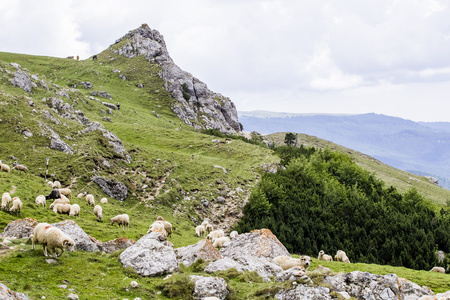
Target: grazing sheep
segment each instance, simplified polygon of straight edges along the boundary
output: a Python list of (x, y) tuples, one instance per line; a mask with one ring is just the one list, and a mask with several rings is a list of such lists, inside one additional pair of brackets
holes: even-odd
[(36, 197), (35, 203), (38, 205), (44, 205), (42, 206), (46, 207), (46, 200), (44, 195), (38, 195), (40, 196)]
[(70, 209), (69, 216), (75, 216), (79, 217), (80, 211), (80, 206), (78, 204), (74, 204), (70, 206)]
[[(37, 242), (43, 245), (44, 256), (48, 256), (47, 250), (52, 253), (54, 257), (60, 256), (64, 253), (64, 249), (66, 248), (73, 253), (75, 243), (69, 236), (62, 232), (59, 228), (51, 226), (45, 223), (39, 223), (36, 227), (32, 236), (32, 249), (34, 249), (34, 243)], [(44, 227), (39, 227), (38, 232), (36, 230), (40, 224), (46, 224)], [(58, 255), (56, 249), (60, 249), (62, 252)]]
[(79, 193), (77, 196), (77, 198), (85, 198), (87, 194), (87, 192), (81, 192), (83, 193)]
[(121, 214), (123, 215), (118, 215), (110, 219), (110, 225), (114, 225), (114, 223), (118, 223), (119, 226), (122, 226), (122, 229), (125, 229), (126, 226), (129, 231), (129, 216), (126, 214)]
[(14, 197), (12, 200), (12, 207), (10, 208), (10, 212), (16, 212), (16, 215), (21, 215), (21, 210), (23, 206), (22, 202), (21, 201), (18, 197)]
[(279, 265), (280, 265), (283, 270), (286, 270), (296, 266), (300, 266), (307, 270), (311, 262), (311, 258), (308, 256), (301, 256), (300, 259), (293, 258), (289, 256), (279, 256), (272, 259)]
[(86, 200), (89, 206), (90, 205), (95, 206), (95, 202), (94, 197), (92, 194), (88, 194), (86, 197)]
[(96, 216), (98, 221), (102, 221), (102, 207), (99, 205), (95, 205), (94, 209), (94, 213)]
[(337, 253), (334, 258), (336, 262), (337, 261), (341, 261), (345, 263), (350, 263), (349, 259), (344, 251), (340, 250), (338, 250)]
[(63, 204), (58, 204), (54, 205), (53, 210), (56, 213), (61, 214), (65, 214), (69, 215), (70, 214), (71, 206), (70, 204), (65, 203)]
[(206, 227), (209, 223), (209, 221), (210, 220), (206, 219), (200, 224), (203, 225), (206, 229)]
[(225, 237), (221, 237), (216, 239), (215, 240), (213, 244), (213, 246), (220, 249), (225, 243), (230, 241), (230, 239), (229, 238), (224, 236)]
[(437, 272), (446, 274), (445, 273), (445, 269), (442, 267), (438, 267), (437, 266), (433, 267), (430, 271), (431, 272)]
[(195, 229), (196, 236), (201, 237), (199, 236), (204, 236), (205, 234), (205, 227), (202, 225), (198, 225)]
[(56, 189), (61, 189), (61, 183), (58, 181), (54, 181), (53, 184), (53, 188)]
[(237, 231), (232, 231), (230, 234), (230, 238), (232, 239), (238, 236), (239, 235)]
[(66, 198), (59, 198), (61, 199), (57, 199), (51, 204), (50, 204), (49, 208), (52, 209), (58, 204), (70, 204), (70, 200), (69, 200)]
[(158, 221), (164, 221), (163, 217), (161, 216), (159, 216), (155, 219)]
[(159, 230), (164, 230), (164, 224), (160, 221), (156, 221), (150, 225), (148, 230), (147, 233), (147, 234), (154, 231)]
[(325, 254), (323, 250), (322, 249), (319, 253), (318, 260), (329, 261), (333, 261), (333, 259), (331, 255), (329, 255)]
[(63, 189), (59, 189), (60, 193), (68, 198), (71, 198), (71, 190), (68, 188), (61, 188)]
[(213, 225), (209, 224), (207, 224), (205, 228), (206, 232), (210, 233), (211, 232), (214, 230), (213, 227)]
[(166, 231), (168, 235), (166, 236), (170, 237), (173, 231), (173, 227), (171, 223), (167, 221), (160, 221), (163, 222), (164, 226), (164, 228)]
[(207, 238), (211, 240), (212, 243), (214, 243), (215, 239), (222, 237), (224, 237), (224, 231), (222, 230), (214, 230), (216, 231), (211, 231), (207, 236)]
[(47, 187), (48, 186), (53, 188), (53, 182), (52, 181), (48, 181), (47, 183)]
[(19, 171), (24, 171), (22, 172), (27, 173), (28, 169), (26, 166), (19, 164), (15, 162), (13, 164), (13, 169), (12, 167), (11, 172), (15, 169), (19, 170), (18, 171), (18, 173), (20, 173)]
[(9, 173), (10, 173), (10, 167), (7, 165), (2, 163), (2, 161), (0, 161), (0, 167), (1, 171), (3, 171)]
[(33, 233), (30, 237), (31, 241), (32, 241), (32, 245), (31, 249), (34, 250), (35, 248), (35, 243), (37, 242), (43, 245), (44, 245), (43, 234), (46, 228), (51, 227), (51, 225), (47, 223), (41, 223), (37, 224), (33, 231)]
[(107, 198), (103, 198), (99, 201), (103, 204), (109, 203), (108, 202)]
[(8, 192), (4, 192), (2, 196), (1, 209), (4, 210), (9, 210), (10, 202), (11, 204), (12, 199), (9, 193)]
[(50, 194), (45, 197), (47, 199), (45, 200), (57, 199), (61, 198), (61, 194), (59, 190), (57, 189), (55, 189), (51, 191)]

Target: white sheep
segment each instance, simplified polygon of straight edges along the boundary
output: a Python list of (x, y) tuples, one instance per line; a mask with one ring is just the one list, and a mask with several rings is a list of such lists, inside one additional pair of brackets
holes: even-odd
[(199, 236), (204, 236), (205, 232), (205, 227), (203, 225), (200, 225), (196, 226), (195, 230), (196, 236), (201, 237)]
[(206, 227), (209, 223), (209, 221), (210, 220), (206, 219), (200, 224), (203, 225), (206, 229)]
[[(73, 253), (75, 244), (73, 240), (69, 236), (62, 232), (59, 228), (49, 225), (45, 223), (40, 223), (36, 226), (33, 234), (31, 238), (33, 243), (32, 248), (34, 250), (34, 243), (39, 243), (43, 245), (44, 256), (48, 256), (47, 250), (52, 253), (54, 257), (61, 256), (66, 248)], [(61, 253), (58, 255), (56, 249), (60, 249)], [(40, 224), (44, 224), (44, 226), (37, 228)]]
[(87, 194), (87, 192), (81, 192), (83, 193), (79, 193), (77, 196), (77, 198), (85, 198)]
[(167, 221), (163, 221), (165, 220), (161, 221), (159, 221), (163, 223), (165, 231), (167, 232), (167, 236), (170, 237), (172, 233), (173, 229), (173, 227), (171, 223)]
[(68, 188), (61, 188), (63, 189), (59, 189), (61, 195), (63, 195), (67, 197), (67, 198), (71, 198), (71, 190)]
[(129, 216), (126, 214), (121, 214), (123, 215), (118, 215), (110, 219), (110, 225), (114, 225), (114, 223), (118, 223), (119, 226), (122, 226), (122, 229), (125, 229), (126, 226), (129, 231)]
[(430, 271), (431, 272), (437, 272), (446, 274), (445, 273), (445, 269), (442, 267), (438, 267), (437, 266), (433, 267)]
[(26, 166), (19, 164), (15, 162), (14, 164), (13, 162), (13, 169), (12, 167), (11, 172), (15, 169), (17, 169), (18, 173), (21, 173), (18, 171), (24, 171), (22, 172), (27, 173), (28, 169)]
[(164, 221), (163, 217), (161, 216), (157, 216), (156, 220), (159, 221)]
[(30, 236), (31, 242), (32, 240), (32, 245), (31, 249), (34, 250), (35, 248), (35, 243), (39, 243), (43, 245), (45, 244), (43, 232), (46, 230), (44, 229), (51, 227), (51, 225), (47, 223), (38, 223), (33, 230), (33, 234)]
[(3, 171), (9, 173), (10, 173), (10, 167), (7, 165), (2, 163), (2, 161), (0, 161), (0, 167), (1, 171)]
[(284, 270), (286, 270), (296, 266), (300, 266), (307, 270), (311, 262), (311, 258), (308, 256), (301, 256), (300, 259), (289, 257), (291, 256), (279, 256), (272, 259)]
[(103, 198), (99, 201), (103, 204), (107, 204), (108, 203), (108, 199), (107, 198)]
[(10, 212), (16, 212), (16, 215), (21, 215), (21, 210), (23, 206), (22, 202), (21, 201), (18, 197), (14, 197), (12, 200), (12, 205), (10, 209)]
[(65, 203), (63, 204), (58, 204), (54, 205), (53, 210), (56, 213), (61, 214), (65, 214), (69, 215), (70, 214), (71, 206), (70, 204)]
[(212, 225), (208, 223), (205, 228), (206, 232), (210, 233), (211, 232), (214, 230), (213, 225)]
[(215, 239), (226, 236), (224, 235), (224, 231), (222, 230), (214, 230), (216, 231), (211, 231), (207, 236), (208, 239), (211, 240), (212, 243), (214, 243)]
[(334, 258), (336, 262), (337, 261), (340, 261), (346, 263), (350, 263), (350, 261), (345, 252), (341, 250), (338, 250), (337, 253)]
[(95, 202), (94, 197), (92, 194), (88, 194), (87, 196), (86, 194), (86, 200), (89, 206), (90, 205), (95, 206)]
[(96, 215), (98, 221), (101, 221), (102, 219), (102, 207), (99, 205), (95, 205), (94, 210), (93, 210), (95, 215)]
[(35, 203), (38, 205), (44, 205), (42, 206), (46, 207), (46, 200), (44, 195), (40, 195), (36, 197)]
[(54, 200), (52, 204), (50, 204), (49, 209), (53, 209), (55, 205), (60, 204), (70, 204), (70, 200), (64, 197), (65, 198), (61, 198)]
[(227, 237), (223, 236), (223, 237), (218, 238), (214, 240), (213, 246), (220, 249), (225, 243), (230, 241), (231, 240)]
[(4, 192), (2, 196), (1, 209), (4, 210), (9, 210), (10, 202), (11, 204), (12, 199), (9, 193), (8, 192)]
[(53, 182), (51, 181), (47, 181), (47, 186), (51, 187), (52, 189), (53, 187)]
[(79, 217), (80, 211), (80, 206), (78, 204), (74, 204), (70, 206), (69, 216), (75, 216)]
[[(164, 224), (160, 221), (156, 221), (152, 223), (149, 227), (149, 230), (148, 228), (147, 234), (154, 231), (158, 230), (162, 230), (166, 231), (164, 229)], [(166, 234), (167, 236), (167, 231)]]
[(323, 250), (322, 249), (319, 253), (318, 258), (318, 260), (327, 261), (333, 261), (333, 259), (331, 255), (329, 255), (325, 254)]
[(53, 188), (56, 189), (61, 189), (61, 183), (58, 181), (54, 181), (53, 184)]
[(239, 235), (237, 231), (232, 231), (230, 234), (230, 238), (232, 239), (238, 236)]

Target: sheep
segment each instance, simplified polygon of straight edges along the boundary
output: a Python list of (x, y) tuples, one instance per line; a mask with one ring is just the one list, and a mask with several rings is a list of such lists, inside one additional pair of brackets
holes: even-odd
[(71, 190), (68, 188), (61, 188), (63, 189), (59, 189), (60, 193), (68, 198), (71, 198)]
[(147, 234), (154, 231), (159, 230), (164, 230), (164, 224), (160, 221), (155, 221), (155, 222), (151, 224), (147, 232)]
[(12, 207), (10, 208), (10, 212), (16, 212), (16, 215), (21, 215), (21, 210), (23, 206), (22, 202), (21, 201), (18, 197), (14, 197), (12, 200)]
[(10, 173), (10, 167), (7, 165), (2, 163), (2, 161), (0, 161), (0, 167), (1, 171), (3, 171), (9, 173)]
[(331, 255), (329, 255), (325, 254), (323, 250), (322, 249), (319, 253), (318, 260), (329, 261), (333, 261), (333, 259)]
[(86, 197), (86, 200), (89, 206), (90, 205), (95, 206), (95, 202), (94, 197), (92, 194), (88, 194)]
[(47, 186), (51, 187), (52, 189), (53, 187), (53, 182), (52, 181), (48, 181), (47, 184)]
[(4, 210), (9, 210), (10, 202), (11, 204), (12, 199), (9, 193), (8, 192), (4, 192), (2, 196), (1, 209)]
[(238, 236), (239, 235), (237, 231), (232, 231), (230, 234), (230, 238), (232, 239)]
[(209, 223), (209, 221), (210, 220), (206, 219), (200, 224), (203, 225), (206, 229), (206, 225), (210, 224)]
[(205, 227), (202, 225), (198, 225), (195, 229), (196, 236), (201, 237), (199, 236), (204, 236), (205, 232)]
[(51, 191), (49, 195), (45, 196), (46, 200), (57, 199), (61, 198), (61, 194), (59, 190), (57, 189), (55, 189)]
[(341, 250), (338, 250), (337, 253), (334, 258), (336, 262), (337, 261), (341, 261), (345, 263), (350, 263), (350, 261), (345, 252)]
[[(69, 251), (73, 252), (75, 244), (72, 238), (71, 238), (60, 230), (59, 228), (51, 226), (45, 223), (39, 223), (36, 227), (32, 236), (32, 249), (34, 249), (34, 243), (37, 242), (43, 245), (44, 256), (48, 256), (47, 250), (54, 255), (51, 256), (56, 257), (61, 256), (64, 252), (64, 248), (68, 248)], [(56, 249), (60, 249), (61, 253), (58, 255)], [(45, 226), (37, 228), (41, 224), (46, 224)], [(38, 231), (35, 230), (38, 229)]]
[(220, 249), (225, 243), (230, 241), (230, 238), (224, 236), (219, 238), (218, 238), (214, 240), (213, 246)]
[(102, 207), (99, 205), (95, 205), (94, 209), (94, 213), (96, 216), (98, 221), (102, 221)]
[(53, 188), (56, 189), (61, 189), (61, 183), (58, 181), (54, 181), (53, 184)]
[(80, 211), (80, 206), (78, 204), (74, 204), (70, 206), (69, 216), (75, 216), (79, 217)]
[(164, 221), (163, 217), (161, 216), (159, 216), (155, 219), (158, 221)]
[(224, 231), (222, 230), (214, 230), (216, 231), (211, 231), (207, 236), (207, 238), (211, 240), (212, 243), (214, 243), (215, 239), (219, 238), (224, 236)]
[(107, 204), (108, 202), (107, 198), (103, 198), (99, 201), (103, 204)]
[(87, 192), (81, 192), (83, 193), (79, 193), (77, 196), (77, 198), (85, 198), (87, 194)]
[(65, 203), (63, 204), (58, 204), (54, 205), (53, 210), (56, 213), (61, 214), (65, 214), (69, 215), (70, 214), (71, 206), (70, 204)]
[(214, 230), (212, 225), (211, 224), (207, 224), (205, 228), (206, 232), (210, 233), (211, 232)]
[(32, 245), (31, 249), (34, 250), (35, 248), (35, 243), (37, 242), (43, 245), (44, 245), (43, 234), (46, 228), (51, 227), (51, 225), (47, 223), (40, 223), (36, 225), (33, 231), (33, 233), (30, 237), (31, 241), (32, 241)]
[(18, 169), (16, 170), (20, 173), (19, 171), (24, 171), (22, 172), (27, 173), (28, 169), (26, 166), (19, 164), (15, 162), (13, 164), (13, 168), (11, 169), (11, 173), (14, 169)]
[(55, 205), (60, 204), (70, 204), (70, 200), (69, 200), (66, 198), (59, 198), (61, 199), (57, 199), (51, 204), (50, 204), (49, 208), (52, 209), (53, 209)]
[(118, 215), (110, 219), (110, 225), (114, 225), (114, 223), (118, 223), (119, 227), (120, 226), (122, 225), (122, 229), (126, 229), (124, 228), (127, 227), (129, 231), (129, 216), (126, 214), (121, 214), (123, 215)]
[(44, 195), (40, 195), (36, 197), (35, 203), (38, 205), (44, 205), (42, 206), (46, 207), (46, 200)]
[(445, 273), (445, 269), (442, 267), (438, 267), (437, 266), (433, 267), (430, 271), (431, 272), (437, 272), (446, 274)]
[(308, 256), (301, 256), (300, 259), (293, 258), (289, 256), (279, 256), (272, 259), (284, 270), (286, 270), (296, 266), (300, 266), (307, 270), (311, 262), (311, 258)]

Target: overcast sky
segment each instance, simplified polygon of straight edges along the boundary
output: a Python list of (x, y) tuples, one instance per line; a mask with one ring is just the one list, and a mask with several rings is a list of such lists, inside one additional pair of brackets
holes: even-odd
[(450, 7), (450, 2), (434, 0), (342, 0), (338, 1), (310, 0), (263, 1), (259, 0), (232, 1), (206, 0), (154, 1), (88, 0), (0, 0), (0, 51), (62, 57), (79, 55), (82, 60), (102, 51), (129, 31), (145, 23), (163, 35), (170, 55), (176, 64), (207, 84), (210, 89), (231, 98), (239, 111), (258, 110), (297, 113), (379, 113), (419, 121), (450, 121)]

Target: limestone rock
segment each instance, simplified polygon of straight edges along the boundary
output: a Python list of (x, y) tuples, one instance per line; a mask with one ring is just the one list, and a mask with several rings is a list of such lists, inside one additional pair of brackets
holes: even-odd
[(11, 237), (19, 239), (24, 238), (29, 238), (30, 236), (33, 232), (34, 228), (38, 223), (35, 219), (31, 218), (26, 218), (24, 219), (19, 219), (11, 222), (5, 227), (4, 232), (0, 234), (0, 237), (12, 238)]
[(111, 103), (105, 102), (101, 102), (102, 104), (111, 109), (116, 110), (117, 108), (115, 107), (117, 106)]
[(22, 89), (26, 92), (30, 93), (32, 89), (33, 85), (33, 83), (28, 75), (23, 71), (19, 68), (15, 71), (15, 73), (14, 78), (10, 79), (11, 84), (15, 87), (18, 87)]
[(93, 84), (90, 82), (80, 82), (81, 86), (82, 84), (84, 88), (88, 90), (89, 89), (93, 88)]
[(53, 136), (50, 142), (50, 148), (55, 150), (63, 152), (69, 154), (73, 154), (73, 148), (59, 138), (53, 138)]
[(140, 239), (132, 246), (123, 251), (120, 255), (119, 259), (125, 268), (128, 267), (132, 267), (140, 276), (156, 276), (168, 274), (179, 270), (179, 269), (175, 253), (173, 248), (162, 243), (164, 239), (161, 234), (153, 232), (144, 236)]
[(57, 223), (51, 225), (61, 229), (64, 233), (68, 235), (74, 240), (75, 244), (75, 250), (79, 250), (91, 252), (98, 251), (99, 249), (97, 244), (93, 242), (92, 238), (85, 233), (77, 223), (71, 220), (64, 220), (64, 221)]
[(222, 257), (217, 249), (212, 245), (210, 241), (206, 239), (201, 239), (198, 243), (184, 247), (179, 248), (175, 249), (176, 254), (178, 262), (182, 263), (186, 266), (192, 265), (196, 260), (200, 258), (206, 261), (211, 261), (223, 258)]
[(112, 99), (112, 96), (106, 92), (104, 91), (95, 91), (91, 93), (91, 96), (97, 96), (109, 99)]
[(0, 299), (5, 300), (31, 300), (29, 297), (22, 293), (18, 293), (13, 291), (10, 289), (5, 285), (1, 283), (0, 284)]
[[(329, 289), (325, 287), (313, 287), (306, 285), (299, 284), (296, 288), (288, 291), (284, 290), (279, 291), (275, 296), (276, 299), (289, 300), (295, 300), (299, 299), (306, 300), (325, 300), (332, 299), (329, 293)], [(366, 298), (369, 299), (371, 298)]]
[(190, 279), (195, 282), (194, 292), (193, 295), (195, 299), (202, 299), (206, 297), (216, 297), (222, 300), (226, 298), (229, 292), (227, 285), (224, 279), (219, 277), (207, 277), (191, 275)]
[(98, 184), (105, 193), (112, 198), (117, 199), (121, 201), (123, 201), (126, 199), (128, 190), (127, 189), (127, 188), (123, 183), (119, 182), (114, 182), (105, 178), (99, 176), (95, 176), (91, 178), (91, 180)]
[(106, 242), (100, 243), (97, 245), (100, 251), (107, 253), (110, 253), (119, 250), (127, 248), (135, 244), (135, 241), (131, 239), (125, 238), (127, 237), (121, 237), (123, 238), (119, 238)]

